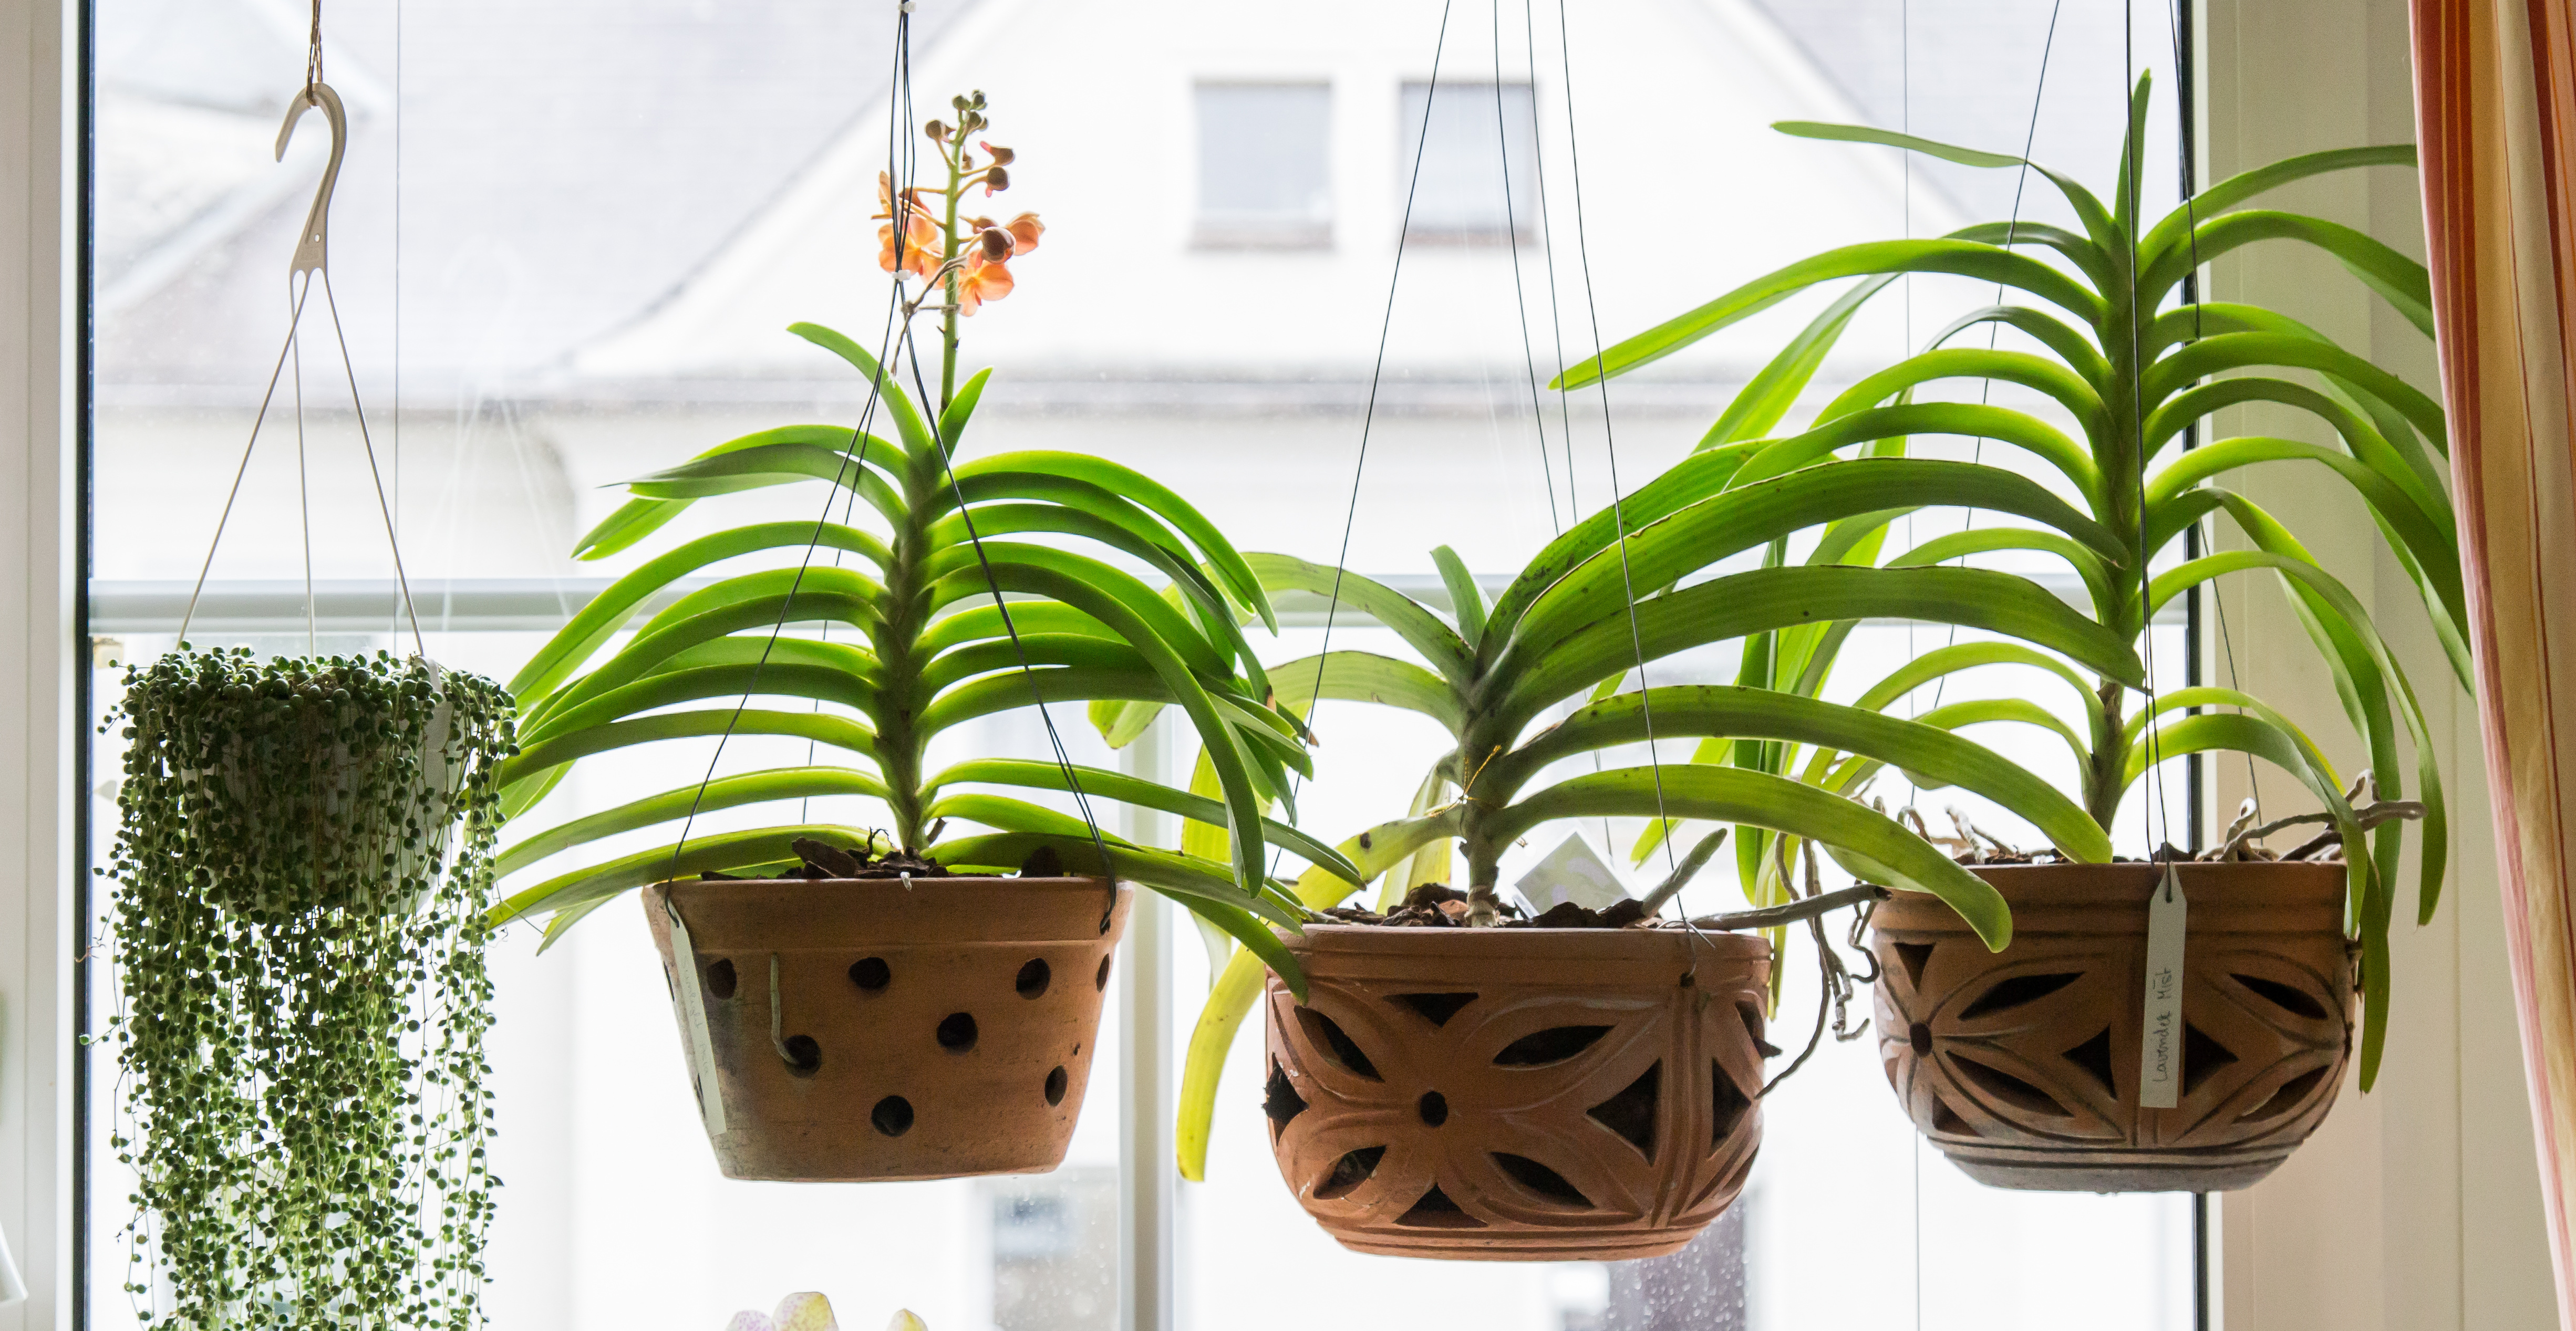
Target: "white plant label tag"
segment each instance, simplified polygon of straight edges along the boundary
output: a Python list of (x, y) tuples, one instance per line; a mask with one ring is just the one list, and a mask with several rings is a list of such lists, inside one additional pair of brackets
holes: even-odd
[(1615, 872), (1592, 849), (1579, 832), (1570, 835), (1513, 885), (1535, 915), (1567, 901), (1595, 910), (1604, 910), (1629, 896)]
[(2187, 902), (2176, 870), (2168, 863), (2161, 881), (2150, 899), (2145, 969), (2139, 1103), (2146, 1108), (2176, 1108), (2184, 1075), (2182, 1002), (2184, 975)]
[(711, 1039), (693, 943), (684, 921), (665, 896), (664, 913), (669, 925), (674, 963), (674, 999), (680, 1028), (700, 1102), (704, 1125), (711, 1136), (722, 1135), (728, 1128), (721, 1088), (713, 1061)]

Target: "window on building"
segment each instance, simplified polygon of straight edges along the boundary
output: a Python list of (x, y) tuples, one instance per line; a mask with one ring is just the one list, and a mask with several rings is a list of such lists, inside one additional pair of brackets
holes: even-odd
[(1406, 82), (1399, 109), (1398, 208), (1410, 193), (1407, 235), (1412, 240), (1474, 244), (1533, 238), (1540, 221), (1535, 96), (1529, 83), (1442, 82)]
[(1331, 244), (1332, 206), (1329, 148), (1331, 89), (1324, 83), (1200, 83), (1195, 90), (1198, 149), (1197, 241), (1211, 248), (1323, 248)]

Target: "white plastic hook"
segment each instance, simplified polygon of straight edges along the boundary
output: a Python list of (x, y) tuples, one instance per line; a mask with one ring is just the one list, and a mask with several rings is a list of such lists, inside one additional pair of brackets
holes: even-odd
[(320, 105), (329, 123), (332, 137), (328, 162), (294, 255), (290, 276), (327, 270), (327, 229), (329, 208), (346, 146), (347, 122), (341, 99), (329, 85), (317, 81), (292, 98), (276, 144), (276, 156), (281, 162), (299, 119), (311, 107)]

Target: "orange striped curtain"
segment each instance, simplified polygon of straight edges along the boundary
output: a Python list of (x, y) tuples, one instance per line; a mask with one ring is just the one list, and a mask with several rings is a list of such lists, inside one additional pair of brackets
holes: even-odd
[(2563, 1328), (2576, 1331), (2576, 1250), (2571, 1250), (2568, 1206), (2576, 1191), (2576, 433), (2570, 429), (2576, 402), (2576, 0), (2412, 0), (2419, 138), (2431, 274), (2469, 596), (2507, 928)]

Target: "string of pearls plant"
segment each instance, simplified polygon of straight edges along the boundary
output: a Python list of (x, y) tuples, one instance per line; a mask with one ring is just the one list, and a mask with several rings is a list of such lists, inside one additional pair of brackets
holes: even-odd
[(484, 952), (498, 811), (493, 772), (515, 749), (512, 698), (492, 680), (386, 655), (264, 661), (243, 650), (199, 652), (182, 650), (127, 672), (125, 699), (108, 720), (128, 741), (111, 877), (119, 1008), (108, 1024), (123, 1076), (123, 1112), (111, 1145), (136, 1178), (127, 1289), (147, 1324), (192, 1328), (477, 1328), (494, 1179), (487, 1168), (492, 1106), (483, 1041), (492, 1019)]

